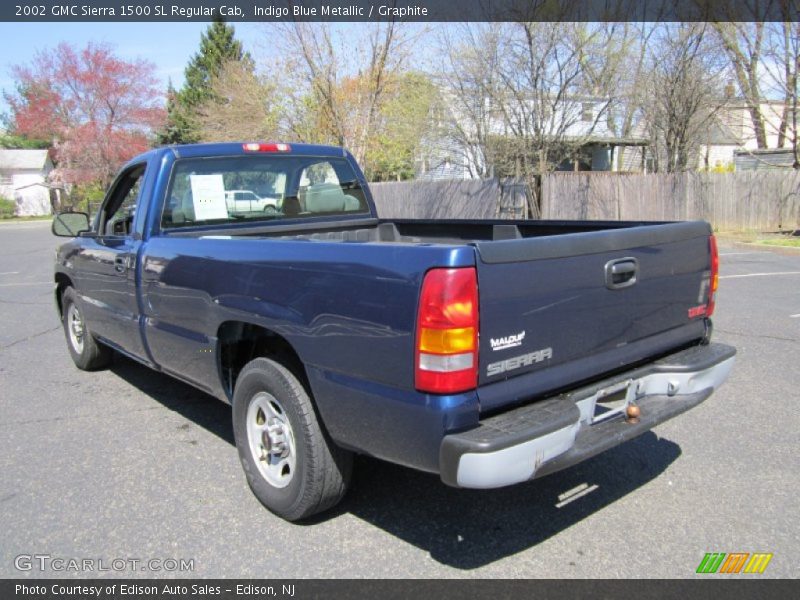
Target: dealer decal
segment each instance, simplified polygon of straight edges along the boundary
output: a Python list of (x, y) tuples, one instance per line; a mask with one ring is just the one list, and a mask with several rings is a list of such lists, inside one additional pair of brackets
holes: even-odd
[(520, 333), (499, 338), (490, 338), (490, 342), (492, 350), (495, 351), (507, 349), (520, 346), (525, 336), (525, 332), (523, 329)]

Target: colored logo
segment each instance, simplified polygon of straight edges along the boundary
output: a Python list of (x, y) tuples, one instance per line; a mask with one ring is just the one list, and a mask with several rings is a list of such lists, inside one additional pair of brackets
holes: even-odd
[(721, 574), (733, 574), (746, 573), (759, 574), (764, 573), (773, 556), (773, 553), (706, 553), (696, 571), (697, 573), (708, 574), (720, 573)]

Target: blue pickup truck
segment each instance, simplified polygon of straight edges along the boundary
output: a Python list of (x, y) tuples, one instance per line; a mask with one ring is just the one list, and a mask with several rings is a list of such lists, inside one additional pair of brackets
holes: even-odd
[[(362, 171), (347, 151), (334, 147), (275, 143), (227, 143), (163, 147), (134, 158), (120, 171), (91, 225), (85, 213), (61, 213), (54, 218), (53, 233), (72, 238), (58, 248), (55, 269), (55, 297), (72, 359), (80, 370), (102, 369), (117, 352), (188, 383), (231, 404), (235, 440), (248, 483), (261, 503), (287, 520), (299, 520), (334, 506), (346, 492), (356, 452), (439, 475), (444, 484), (467, 488), (494, 488), (526, 481), (569, 466), (634, 437), (702, 402), (728, 377), (736, 350), (710, 341), (719, 261), (714, 238), (706, 222), (655, 223), (567, 221), (439, 221), (379, 219)], [(275, 200), (272, 211), (225, 201), (232, 191)]]

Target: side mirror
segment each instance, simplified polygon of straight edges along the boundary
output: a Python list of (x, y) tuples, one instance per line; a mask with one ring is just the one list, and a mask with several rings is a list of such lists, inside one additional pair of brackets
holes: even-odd
[(90, 231), (89, 217), (88, 214), (80, 212), (67, 212), (57, 214), (53, 221), (51, 229), (53, 234), (60, 237), (76, 237), (83, 232)]

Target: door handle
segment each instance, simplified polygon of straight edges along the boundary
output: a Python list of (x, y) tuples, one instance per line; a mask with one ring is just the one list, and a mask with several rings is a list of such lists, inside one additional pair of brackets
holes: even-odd
[(116, 256), (114, 262), (114, 268), (116, 272), (120, 273), (124, 273), (128, 267), (128, 263), (127, 256)]
[(613, 290), (626, 288), (636, 284), (638, 277), (638, 262), (637, 258), (628, 257), (617, 259), (607, 262), (605, 266), (605, 275), (606, 287)]

